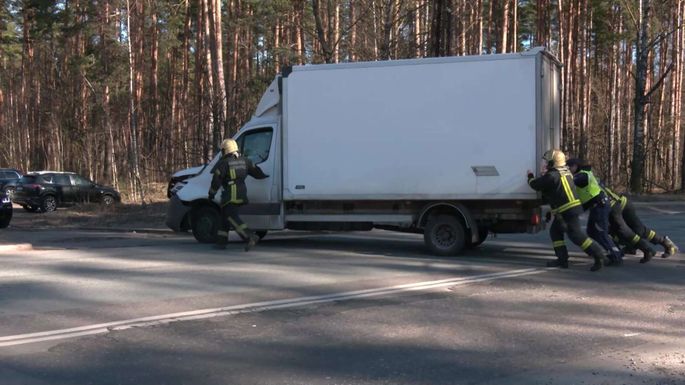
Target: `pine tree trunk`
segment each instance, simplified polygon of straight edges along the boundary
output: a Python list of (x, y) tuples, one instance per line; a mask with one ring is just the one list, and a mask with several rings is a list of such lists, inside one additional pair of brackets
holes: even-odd
[(646, 102), (647, 101), (645, 96), (649, 55), (648, 44), (649, 19), (650, 5), (649, 0), (640, 0), (639, 13), (639, 25), (636, 43), (636, 63), (635, 82), (634, 113), (633, 151), (630, 182), (630, 188), (632, 192), (639, 193), (643, 191), (644, 166), (645, 162), (644, 155), (644, 130)]
[[(129, 31), (128, 40), (129, 76), (129, 121), (131, 132), (131, 159), (132, 167), (133, 195), (139, 197), (142, 204), (145, 205), (145, 194), (142, 186), (139, 165), (138, 133), (136, 103), (136, 94), (140, 88), (134, 75), (136, 64), (133, 51), (132, 42), (134, 40), (133, 31), (131, 28), (131, 18), (132, 8), (129, 0), (126, 0), (127, 8), (127, 31)], [(143, 16), (136, 13), (135, 16), (139, 17)]]

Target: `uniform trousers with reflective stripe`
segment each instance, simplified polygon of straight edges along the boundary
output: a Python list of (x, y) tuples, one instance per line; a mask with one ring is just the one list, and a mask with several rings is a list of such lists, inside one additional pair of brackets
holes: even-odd
[(632, 229), (626, 222), (624, 218), (624, 214), (620, 202), (615, 202), (611, 209), (609, 217), (610, 231), (616, 240), (632, 248), (637, 248), (643, 251), (652, 249), (651, 247), (644, 238), (643, 238)]
[(227, 203), (222, 206), (221, 212), (222, 220), (222, 227), (218, 230), (217, 243), (224, 243), (228, 242), (229, 229), (232, 229), (242, 237), (246, 239), (250, 237), (251, 232), (239, 216), (239, 209), (240, 205), (230, 204), (232, 203)]
[(657, 234), (654, 230), (647, 227), (643, 223), (638, 216), (635, 209), (634, 205), (628, 200), (622, 212), (622, 216), (625, 222), (636, 234), (645, 239), (653, 244), (662, 244), (664, 241), (664, 237)]
[(611, 207), (607, 199), (602, 199), (591, 207), (589, 211), (589, 216), (587, 224), (587, 235), (600, 244), (608, 253), (609, 258), (613, 261), (618, 261), (622, 259), (622, 255), (619, 249), (613, 241), (609, 234), (609, 218)]
[(579, 208), (573, 208), (560, 214), (556, 214), (549, 232), (552, 240), (555, 254), (559, 260), (568, 260), (568, 252), (564, 240), (564, 233), (568, 234), (569, 239), (575, 244), (579, 246), (585, 253), (594, 258), (602, 258), (606, 253), (604, 249), (596, 242), (594, 242), (582, 231), (578, 213)]

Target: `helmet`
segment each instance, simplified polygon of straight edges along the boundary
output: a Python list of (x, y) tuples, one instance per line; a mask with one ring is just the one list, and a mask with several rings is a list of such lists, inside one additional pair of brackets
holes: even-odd
[(554, 150), (549, 150), (543, 155), (543, 159), (550, 163), (555, 167), (562, 167), (566, 165), (566, 157), (561, 150), (556, 149)]
[(226, 139), (222, 141), (221, 145), (221, 149), (224, 154), (230, 154), (238, 152), (239, 149), (236, 141), (232, 139)]

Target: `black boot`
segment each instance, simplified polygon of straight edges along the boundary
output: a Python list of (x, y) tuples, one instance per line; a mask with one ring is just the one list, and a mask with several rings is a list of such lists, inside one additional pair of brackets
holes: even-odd
[(565, 246), (561, 246), (554, 249), (555, 254), (557, 259), (552, 261), (548, 261), (546, 264), (547, 267), (558, 267), (566, 270), (569, 266), (568, 260), (569, 258), (567, 249)]
[(642, 239), (636, 244), (637, 249), (639, 249), (643, 254), (643, 258), (638, 262), (642, 263), (646, 263), (650, 261), (656, 254), (656, 252), (652, 246), (646, 240)]
[(664, 253), (660, 256), (663, 258), (667, 258), (674, 255), (678, 253), (679, 249), (670, 239), (668, 236), (665, 236), (662, 243), (661, 244), (664, 248)]
[(649, 262), (655, 255), (655, 253), (653, 249), (649, 249), (651, 250), (645, 250), (643, 251), (644, 255), (643, 258), (641, 258), (639, 262), (643, 264)]
[(556, 259), (557, 260), (549, 261), (546, 264), (547, 267), (559, 267), (565, 269), (567, 269), (569, 267), (568, 260)]
[(600, 270), (603, 266), (603, 259), (600, 255), (599, 257), (594, 257), (594, 263), (592, 267), (591, 265), (590, 271), (594, 272)]
[(594, 259), (594, 263), (590, 270), (594, 272), (600, 270), (604, 265), (604, 256), (609, 253), (597, 243), (593, 241), (590, 246), (584, 251)]
[(252, 233), (250, 233), (246, 244), (244, 249), (246, 252), (248, 251), (256, 245), (259, 240), (259, 237), (256, 235)]

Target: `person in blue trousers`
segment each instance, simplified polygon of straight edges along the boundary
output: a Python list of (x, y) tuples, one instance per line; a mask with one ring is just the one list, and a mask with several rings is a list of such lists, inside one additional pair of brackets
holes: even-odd
[(617, 266), (622, 264), (623, 254), (614, 242), (609, 234), (609, 218), (611, 210), (611, 205), (609, 199), (592, 171), (591, 165), (587, 164), (576, 158), (567, 160), (567, 165), (569, 169), (574, 175), (574, 182), (578, 196), (584, 210), (589, 211), (589, 215), (586, 232), (590, 237), (596, 241), (608, 252), (607, 256), (610, 260), (609, 265)]

